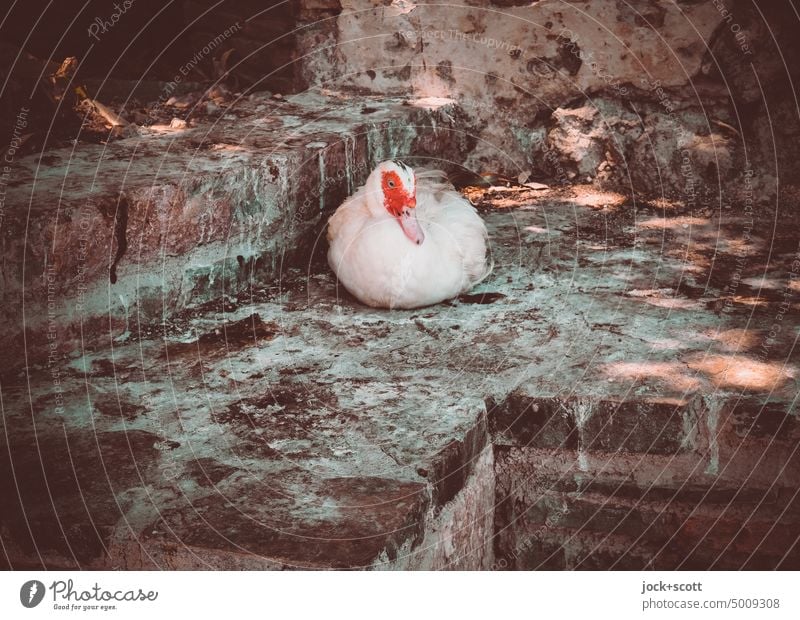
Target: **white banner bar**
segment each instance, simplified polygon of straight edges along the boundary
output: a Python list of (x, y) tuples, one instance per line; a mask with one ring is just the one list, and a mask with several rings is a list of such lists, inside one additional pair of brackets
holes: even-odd
[(474, 618), (614, 618), (765, 618), (769, 619), (800, 618), (799, 572), (744, 573), (730, 572), (489, 572), (485, 573), (281, 572), (0, 572), (0, 618), (190, 618), (222, 620), (256, 617), (261, 618), (389, 619)]

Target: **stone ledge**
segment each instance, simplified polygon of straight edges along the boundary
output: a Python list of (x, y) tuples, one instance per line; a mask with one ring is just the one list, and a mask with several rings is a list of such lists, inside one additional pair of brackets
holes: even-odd
[[(20, 508), (5, 512), (0, 528), (20, 566), (249, 567), (375, 565), (441, 568), (461, 556), (460, 566), (484, 566), (492, 557), (468, 528), (492, 512), (491, 492), (499, 503), (513, 492), (534, 499), (541, 488), (559, 492), (608, 493), (608, 485), (620, 485), (629, 494), (616, 500), (629, 507), (638, 488), (653, 507), (673, 488), (682, 504), (769, 499), (795, 489), (798, 472), (793, 403), (796, 394), (797, 352), (776, 345), (759, 358), (765, 326), (781, 303), (771, 295), (726, 290), (716, 267), (734, 255), (723, 251), (730, 237), (718, 232), (712, 244), (705, 233), (718, 227), (712, 218), (684, 236), (685, 213), (657, 219), (653, 213), (597, 209), (607, 199), (572, 188), (547, 192), (514, 211), (498, 209), (484, 213), (493, 241), (496, 265), (493, 275), (468, 297), (414, 312), (367, 309), (341, 293), (322, 261), (310, 255), (309, 269), (285, 268), (280, 281), (223, 304), (191, 309), (108, 345), (97, 345), (3, 376), (4, 430), (21, 479), (33, 477), (42, 457), (47, 481), (77, 480), (84, 495), (65, 483), (54, 513), (42, 481), (23, 497), (25, 513), (36, 516), (34, 532), (52, 532), (26, 543), (26, 524)], [(521, 395), (520, 403), (586, 403), (586, 408), (565, 427), (604, 428), (611, 443), (562, 445), (558, 435), (544, 447), (529, 447), (536, 425), (515, 430), (513, 418), (487, 419), (486, 403), (513, 403), (512, 394)], [(660, 424), (672, 435), (685, 427), (670, 422), (669, 408), (631, 420), (624, 413), (654, 402), (699, 403), (692, 449), (677, 449), (685, 436), (656, 444)], [(786, 251), (763, 265), (779, 287), (786, 278)], [(490, 423), (496, 438), (494, 480), (487, 480), (486, 453)], [(332, 539), (318, 551), (293, 546), (296, 537)], [(201, 530), (195, 509), (202, 509), (216, 528)], [(504, 545), (525, 542), (523, 526)], [(796, 328), (796, 314), (785, 314), (784, 329)], [(4, 479), (2, 486), (14, 498), (15, 480)], [(660, 238), (665, 227), (676, 230), (669, 243)], [(500, 505), (494, 534), (504, 531)], [(598, 405), (625, 401), (630, 410)], [(32, 438), (48, 448), (40, 458)], [(726, 566), (745, 560), (736, 552)], [(381, 500), (367, 507), (366, 494)], [(249, 532), (250, 518), (263, 525)], [(697, 292), (697, 281), (712, 282)]]
[[(308, 91), (281, 102), (255, 95), (238, 102), (225, 116), (182, 129), (159, 126), (140, 128), (139, 135), (103, 146), (83, 145), (76, 150), (60, 149), (18, 161), (8, 186), (4, 255), (4, 342), (13, 344), (24, 326), (35, 345), (39, 326), (48, 321), (48, 306), (62, 332), (83, 334), (107, 327), (134, 330), (134, 322), (158, 321), (183, 309), (244, 292), (254, 283), (274, 280), (290, 262), (307, 257), (327, 216), (361, 183), (379, 160), (412, 154), (424, 159), (441, 152), (458, 153), (467, 148), (468, 139), (454, 124), (460, 111), (449, 99), (433, 104), (398, 99), (314, 95)], [(18, 311), (24, 296), (25, 317)], [(118, 280), (110, 283), (111, 270)]]

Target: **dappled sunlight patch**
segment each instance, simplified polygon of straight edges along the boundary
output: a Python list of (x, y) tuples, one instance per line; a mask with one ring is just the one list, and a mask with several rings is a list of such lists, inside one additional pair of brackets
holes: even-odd
[(661, 288), (659, 289), (631, 289), (624, 294), (629, 297), (640, 300), (650, 305), (663, 308), (674, 309), (690, 309), (702, 307), (702, 304), (695, 300), (677, 296), (673, 288)]
[(514, 195), (509, 194), (499, 195), (497, 197), (493, 197), (485, 203), (494, 208), (501, 209), (510, 209), (532, 207), (531, 203), (536, 197), (531, 190), (531, 192), (521, 193)]
[(704, 355), (691, 357), (687, 362), (688, 366), (693, 369), (706, 374), (713, 384), (719, 388), (735, 388), (754, 391), (770, 391), (781, 388), (793, 374), (790, 370), (784, 368), (784, 364), (776, 362), (760, 362), (744, 356), (734, 355)]
[(659, 197), (654, 199), (645, 201), (645, 205), (653, 209), (664, 212), (668, 212), (672, 211), (677, 212), (683, 211), (686, 207), (686, 204), (680, 200), (671, 200), (664, 197)]
[(186, 133), (190, 128), (185, 123), (181, 124), (177, 123), (173, 123), (169, 124), (155, 124), (146, 128), (149, 133), (165, 135), (163, 134), (178, 135)]
[(240, 152), (246, 152), (248, 149), (239, 145), (235, 145), (223, 143), (218, 143), (211, 146), (209, 150), (214, 151)]
[(702, 264), (698, 261), (697, 263), (687, 262), (680, 264), (680, 271), (683, 272), (695, 274), (705, 274), (707, 271), (707, 265), (704, 261)]
[(685, 341), (672, 338), (656, 338), (654, 339), (646, 338), (647, 342), (650, 343), (653, 350), (677, 350), (689, 348), (690, 345), (685, 342)]
[(751, 350), (757, 347), (761, 341), (761, 332), (758, 330), (745, 329), (731, 329), (719, 332), (706, 332), (706, 335), (711, 339), (721, 344), (726, 350), (731, 351)]
[(455, 100), (446, 97), (434, 96), (429, 96), (410, 100), (409, 105), (429, 110), (435, 110), (442, 107), (455, 104)]
[(576, 194), (573, 200), (577, 205), (589, 207), (595, 209), (605, 209), (609, 210), (618, 208), (625, 204), (627, 198), (623, 195), (616, 192), (598, 191), (583, 191)]
[(683, 392), (690, 392), (699, 389), (702, 385), (701, 381), (690, 373), (686, 365), (680, 362), (661, 362), (644, 360), (637, 362), (616, 362), (602, 366), (602, 370), (611, 380), (640, 381), (651, 381), (655, 379), (667, 385), (672, 389)]
[(530, 232), (536, 234), (547, 234), (550, 232), (548, 229), (537, 226), (532, 225), (524, 228), (525, 232)]
[(652, 338), (644, 337), (643, 339), (650, 343), (650, 348), (654, 351), (677, 351), (689, 348), (689, 344), (683, 340), (679, 340), (676, 338)]
[(635, 223), (637, 227), (648, 230), (666, 230), (668, 229), (676, 231), (695, 226), (705, 226), (710, 223), (710, 219), (688, 216), (677, 216), (679, 217), (661, 218), (653, 218)]
[(757, 277), (743, 278), (740, 282), (756, 290), (767, 289), (771, 289), (778, 290), (784, 288), (784, 282), (777, 278), (766, 276), (761, 277)]
[(662, 297), (674, 294), (674, 290), (670, 288), (662, 288), (660, 289), (632, 289), (626, 292), (626, 295), (630, 297), (644, 298), (653, 297)]
[(755, 256), (761, 255), (766, 247), (766, 244), (760, 239), (754, 237), (746, 238), (740, 235), (735, 237), (725, 236), (720, 236), (717, 246), (718, 251), (740, 257)]
[(667, 298), (648, 297), (643, 299), (644, 302), (650, 305), (662, 308), (673, 309), (697, 309), (703, 307), (703, 304), (695, 300), (677, 297)]
[(742, 305), (760, 307), (767, 306), (771, 303), (767, 300), (756, 296), (748, 296), (736, 295), (731, 298), (733, 302)]

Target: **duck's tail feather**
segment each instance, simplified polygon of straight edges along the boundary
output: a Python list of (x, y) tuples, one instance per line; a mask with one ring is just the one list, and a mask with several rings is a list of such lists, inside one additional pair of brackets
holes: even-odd
[(489, 253), (489, 263), (486, 270), (472, 285), (472, 287), (476, 286), (481, 283), (489, 277), (492, 273), (494, 269), (495, 263), (492, 249), (488, 242), (487, 238), (487, 249)]

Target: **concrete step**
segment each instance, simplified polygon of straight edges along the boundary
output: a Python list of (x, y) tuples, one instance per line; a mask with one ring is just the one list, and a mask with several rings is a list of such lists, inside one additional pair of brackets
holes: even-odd
[(632, 452), (667, 454), (693, 449), (698, 430), (699, 415), (697, 401), (672, 399), (642, 398), (627, 400), (589, 399), (572, 396), (545, 398), (527, 395), (524, 389), (517, 389), (499, 404), (487, 403), (495, 444), (514, 445), (523, 447), (580, 449), (588, 451), (616, 452), (622, 450)]
[[(800, 539), (800, 500), (784, 489), (781, 494), (766, 489), (759, 500), (754, 502), (737, 497), (732, 501), (718, 504), (702, 499), (695, 502), (627, 500), (614, 495), (542, 491), (529, 506), (518, 514), (503, 517), (503, 504), (498, 504), (498, 517), (511, 524), (514, 536), (498, 536), (497, 541), (514, 540), (516, 545), (530, 537), (544, 537), (549, 530), (561, 528), (589, 536), (600, 534), (618, 537), (628, 542), (625, 552), (634, 556), (643, 554), (640, 549), (651, 549), (658, 544), (655, 556), (682, 557), (685, 562), (697, 564), (702, 556), (710, 561), (709, 568), (717, 561), (730, 569), (744, 568), (730, 563), (752, 554), (761, 558), (772, 557), (778, 564), (791, 549), (793, 542)], [(784, 560), (782, 568), (788, 568), (800, 558), (800, 550)], [(580, 547), (567, 538), (562, 544), (567, 553)], [(589, 561), (596, 568), (602, 563), (597, 557)], [(499, 555), (504, 554), (501, 542)], [(612, 564), (604, 568), (616, 568)]]
[[(167, 320), (142, 321), (116, 342), (87, 341), (78, 351), (58, 343), (51, 359), (0, 375), (4, 412), (0, 437), (2, 492), (13, 504), (0, 515), (0, 532), (12, 566), (110, 568), (295, 567), (490, 568), (498, 548), (491, 539), (507, 535), (499, 551), (524, 543), (541, 522), (506, 529), (543, 491), (614, 497), (615, 510), (600, 511), (595, 530), (557, 524), (546, 545), (564, 544), (574, 528), (590, 541), (610, 539), (620, 506), (668, 502), (712, 508), (715, 502), (758, 504), (759, 493), (795, 489), (798, 472), (794, 451), (798, 365), (794, 351), (773, 349), (761, 357), (761, 335), (749, 327), (778, 314), (781, 301), (740, 299), (739, 294), (712, 287), (706, 300), (679, 286), (686, 270), (701, 279), (710, 247), (681, 255), (667, 242), (638, 246), (635, 211), (603, 212), (609, 196), (568, 188), (540, 192), (518, 209), (483, 211), (493, 244), (495, 271), (475, 292), (449, 303), (408, 312), (367, 309), (344, 294), (323, 262), (324, 247), (311, 248), (302, 265), (282, 268), (280, 281), (261, 281), (239, 296), (177, 312)], [(604, 506), (568, 496), (585, 519)], [(658, 540), (643, 540), (637, 557), (646, 560), (662, 546)], [(797, 313), (783, 313), (783, 330), (797, 330)], [(718, 546), (699, 547), (705, 558), (722, 554)], [(586, 547), (578, 547), (565, 565), (574, 566)], [(719, 560), (731, 567), (745, 550)], [(775, 277), (786, 277), (782, 254)], [(507, 498), (519, 503), (509, 513)]]
[(770, 395), (713, 394), (709, 396), (698, 393), (673, 397), (642, 397), (618, 395), (610, 388), (612, 398), (580, 397), (573, 395), (542, 397), (523, 387), (516, 389), (500, 402), (488, 398), (489, 425), (495, 444), (525, 448), (561, 448), (586, 452), (625, 452), (647, 454), (713, 453), (717, 463), (721, 452), (731, 458), (744, 454), (751, 456), (765, 450), (791, 452), (800, 440), (800, 422), (793, 402), (782, 399), (772, 399)]
[(800, 564), (800, 553), (794, 548), (779, 552), (748, 549), (744, 550), (726, 544), (721, 547), (713, 548), (704, 543), (696, 547), (691, 544), (683, 544), (681, 539), (674, 539), (678, 544), (663, 545), (646, 540), (639, 540), (621, 535), (596, 532), (583, 529), (554, 527), (543, 529), (535, 529), (515, 539), (514, 546), (507, 551), (498, 550), (494, 568), (504, 570), (751, 570), (796, 570)]
[[(715, 475), (696, 467), (704, 462), (698, 458), (691, 468), (691, 456), (674, 457), (622, 454), (606, 457), (594, 455), (582, 464), (576, 453), (552, 458), (546, 450), (496, 447), (497, 501), (495, 517), (497, 558), (505, 557), (507, 564), (520, 568), (546, 568), (561, 562), (563, 568), (658, 568), (793, 568), (800, 563), (800, 499), (796, 486), (800, 453), (783, 462), (779, 477), (768, 471), (754, 472), (751, 478), (728, 471)], [(749, 460), (757, 469), (757, 458)], [(556, 545), (557, 535), (565, 537)]]
[(438, 153), (464, 153), (468, 140), (456, 121), (461, 113), (452, 102), (361, 98), (305, 93), (279, 101), (257, 94), (237, 101), (220, 117), (208, 117), (187, 127), (152, 126), (140, 128), (135, 136), (104, 145), (82, 145), (74, 149), (58, 149), (17, 161), (9, 175), (4, 222), (2, 313), (4, 346), (17, 345), (24, 329), (28, 348), (47, 343), (47, 326), (58, 329), (60, 343), (102, 330), (117, 335), (191, 307), (246, 291), (253, 284), (274, 281), (288, 264), (303, 264), (329, 215), (354, 188), (361, 184), (377, 162), (392, 157), (436, 158)]
[[(418, 319), (411, 311), (396, 317), (335, 299), (335, 282), (327, 274), (307, 280), (299, 274), (297, 280), (264, 301), (227, 312), (196, 311), (176, 320), (168, 337), (144, 338), (74, 357), (62, 365), (33, 372), (37, 394), (28, 408), (24, 383), (3, 383), (8, 412), (2, 432), (11, 438), (1, 451), (2, 490), (10, 500), (2, 516), (4, 537), (16, 566), (239, 568), (449, 566), (488, 568), (490, 557), (481, 558), (491, 535), (493, 477), (483, 401), (451, 388), (442, 390), (448, 371), (432, 369), (423, 379), (391, 354), (419, 335)], [(455, 510), (468, 526), (448, 534), (448, 548), (434, 542)], [(364, 342), (382, 334), (383, 361)], [(53, 372), (57, 372), (58, 393), (53, 393)]]

